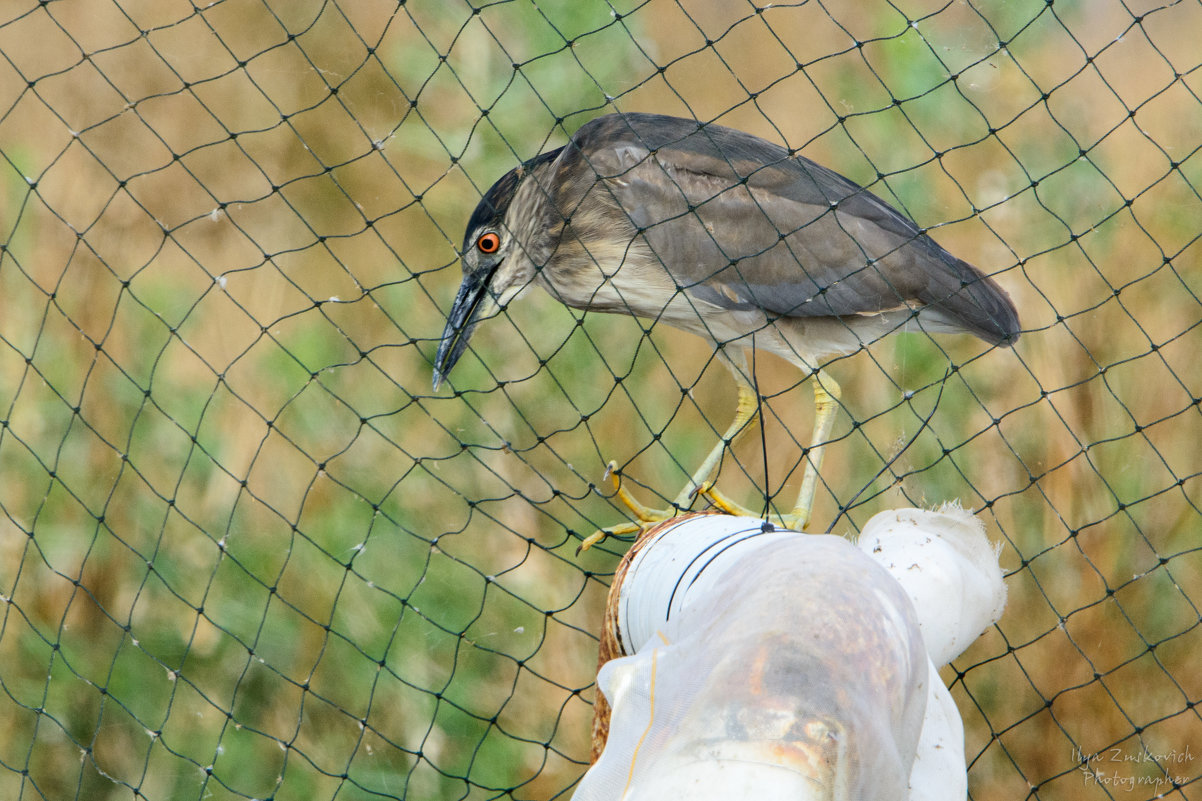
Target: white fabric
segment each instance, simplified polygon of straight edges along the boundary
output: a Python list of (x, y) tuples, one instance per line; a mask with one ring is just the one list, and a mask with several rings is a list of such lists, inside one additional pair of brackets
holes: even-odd
[(999, 616), (1005, 596), (995, 552), (973, 516), (955, 508), (933, 512), (898, 510), (873, 517), (856, 546), (840, 537), (762, 531), (759, 521), (723, 516), (689, 518), (667, 529), (634, 557), (620, 591), (619, 622), (623, 647), (635, 653), (604, 665), (597, 682), (613, 709), (606, 751), (577, 787), (575, 801), (634, 801), (672, 799), (875, 799), (903, 801), (963, 801), (966, 790), (962, 721), (935, 668), (957, 654)]

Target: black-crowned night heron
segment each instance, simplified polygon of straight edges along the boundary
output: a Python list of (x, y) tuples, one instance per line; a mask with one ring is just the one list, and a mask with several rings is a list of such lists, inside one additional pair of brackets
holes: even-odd
[[(875, 195), (834, 172), (755, 136), (716, 125), (652, 114), (612, 114), (582, 125), (566, 146), (538, 156), (499, 179), (480, 201), (468, 224), (462, 254), (463, 280), (452, 307), (434, 365), (435, 389), (459, 359), (479, 321), (496, 313), (532, 282), (576, 309), (633, 315), (680, 328), (711, 340), (738, 383), (736, 418), (668, 510), (650, 510), (629, 497), (614, 475), (615, 488), (642, 524), (666, 519), (689, 507), (699, 491), (728, 512), (746, 512), (713, 492), (710, 483), (726, 449), (759, 413), (746, 353), (752, 347), (775, 353), (813, 376), (816, 407), (814, 429), (797, 504), (780, 522), (799, 529), (808, 521), (823, 451), (837, 410), (839, 388), (819, 367), (831, 357), (852, 352), (890, 333), (905, 330), (971, 333), (995, 345), (1011, 345), (1020, 334), (1016, 311), (1005, 291), (983, 273), (940, 247), (910, 220)], [(597, 534), (636, 531), (636, 525), (615, 527)]]

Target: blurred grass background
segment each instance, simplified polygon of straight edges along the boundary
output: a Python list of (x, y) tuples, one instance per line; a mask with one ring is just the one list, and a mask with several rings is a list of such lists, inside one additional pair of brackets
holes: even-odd
[[(460, 275), (455, 256), (468, 214), (494, 178), (608, 110), (661, 111), (736, 126), (797, 149), (895, 201), (952, 251), (992, 273), (1014, 295), (1027, 333), (1014, 351), (995, 351), (970, 338), (897, 337), (831, 366), (846, 404), (824, 470), (814, 525), (852, 534), (877, 510), (958, 499), (984, 516), (1010, 575), (1007, 616), (946, 673), (966, 722), (972, 799), (1198, 798), (1202, 565), (1199, 496), (1202, 179), (1202, 5), (1196, 2), (805, 2), (764, 7), (714, 0), (439, 2), (223, 0), (198, 7), (182, 0), (10, 0), (0, 14), (0, 720), (0, 796), (15, 798), (565, 798), (586, 764), (600, 608), (621, 542), (574, 557), (578, 538), (623, 519), (623, 510), (594, 490), (610, 458), (648, 498), (672, 497), (733, 412), (733, 386), (701, 341), (624, 318), (574, 314), (534, 291), (482, 328), (446, 392), (430, 392), (430, 362)], [(785, 365), (762, 356), (757, 367), (766, 405), (764, 437), (748, 436), (721, 473), (725, 492), (749, 502), (794, 494), (810, 423), (809, 391)], [(1082, 754), (1158, 756), (1081, 770)]]

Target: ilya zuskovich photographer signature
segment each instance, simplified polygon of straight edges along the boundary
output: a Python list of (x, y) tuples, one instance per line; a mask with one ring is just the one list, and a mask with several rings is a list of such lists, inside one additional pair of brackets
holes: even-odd
[[(1079, 763), (1086, 783), (1130, 791), (1138, 787), (1151, 787), (1159, 791), (1188, 782), (1190, 777), (1183, 775), (1173, 775), (1172, 766), (1185, 766), (1192, 762), (1195, 757), (1188, 745), (1183, 749), (1174, 749), (1155, 753), (1145, 748), (1128, 752), (1119, 746), (1092, 753), (1085, 753), (1074, 747), (1073, 760)], [(1118, 767), (1121, 763), (1129, 766), (1148, 764), (1159, 766), (1164, 773), (1157, 775), (1122, 775)]]

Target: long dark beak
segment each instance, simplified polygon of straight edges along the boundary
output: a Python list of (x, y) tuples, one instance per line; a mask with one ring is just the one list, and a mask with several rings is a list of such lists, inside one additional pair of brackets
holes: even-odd
[(441, 383), (462, 355), (478, 322), (481, 302), (486, 297), (488, 282), (491, 278), (492, 271), (479, 271), (465, 275), (451, 309), (436, 356), (433, 374), (433, 387), (436, 392)]

